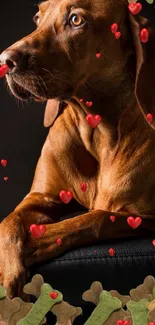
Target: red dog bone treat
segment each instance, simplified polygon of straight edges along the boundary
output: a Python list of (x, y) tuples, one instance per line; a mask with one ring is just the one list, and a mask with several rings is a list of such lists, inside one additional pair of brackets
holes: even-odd
[(141, 224), (142, 222), (142, 218), (141, 217), (137, 217), (135, 218), (130, 216), (130, 217), (127, 218), (127, 222), (131, 228), (132, 227), (134, 229), (138, 228)]
[(7, 160), (3, 159), (1, 161), (1, 165), (4, 167), (6, 167), (7, 163)]
[(30, 227), (30, 231), (33, 237), (38, 238), (39, 238), (44, 235), (45, 231), (46, 233), (46, 229), (45, 225), (40, 225), (32, 224)]
[(142, 43), (144, 43), (148, 42), (149, 38), (149, 33), (148, 29), (144, 28), (140, 31), (140, 39)]
[(118, 24), (117, 23), (113, 23), (111, 26), (111, 31), (112, 33), (116, 33), (118, 30)]
[(60, 191), (59, 195), (61, 200), (62, 200), (63, 203), (68, 204), (71, 200), (73, 197), (73, 195), (71, 191), (67, 191), (61, 190), (63, 191)]
[(100, 115), (97, 115), (89, 114), (86, 116), (86, 120), (90, 127), (91, 126), (93, 128), (94, 128), (98, 125), (101, 120), (102, 119)]
[(134, 15), (137, 15), (142, 9), (142, 4), (138, 2), (134, 4), (132, 3), (131, 2), (128, 6), (129, 11)]
[(9, 69), (9, 67), (5, 64), (1, 66), (0, 67), (0, 78), (2, 78), (8, 73)]

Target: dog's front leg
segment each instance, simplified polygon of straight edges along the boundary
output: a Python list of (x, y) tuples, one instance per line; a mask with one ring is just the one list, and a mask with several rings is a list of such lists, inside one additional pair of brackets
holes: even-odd
[[(147, 236), (150, 232), (154, 233), (155, 229), (155, 220), (154, 216), (141, 216), (141, 224), (135, 230), (130, 226), (127, 221), (129, 214), (124, 213), (113, 213), (107, 212), (100, 210), (96, 210), (55, 224), (47, 225), (47, 230), (43, 237), (41, 237), (39, 241), (31, 236), (29, 236), (27, 247), (27, 257), (26, 255), (27, 264), (29, 265), (49, 259), (57, 256), (67, 251), (80, 246), (95, 244), (103, 241), (109, 239), (123, 238), (128, 237), (143, 236)], [(115, 222), (112, 222), (110, 216), (112, 215), (116, 217)], [(59, 237), (59, 246), (57, 240)], [(132, 216), (135, 218), (137, 216)]]

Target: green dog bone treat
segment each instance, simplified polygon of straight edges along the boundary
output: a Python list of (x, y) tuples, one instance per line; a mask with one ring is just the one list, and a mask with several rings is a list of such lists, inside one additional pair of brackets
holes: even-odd
[(145, 1), (149, 4), (153, 4), (154, 0), (147, 0)]
[(17, 322), (17, 325), (40, 325), (48, 311), (52, 308), (53, 305), (61, 301), (62, 301), (63, 297), (61, 293), (59, 291), (53, 290), (51, 286), (50, 285), (45, 283), (46, 284), (43, 284), (41, 288), (41, 292), (40, 296), (36, 302), (33, 306), (29, 313), (22, 319)]
[(121, 301), (117, 298), (116, 297), (112, 297), (110, 293), (104, 290), (103, 290), (100, 295), (100, 299), (98, 304), (97, 306), (94, 310), (90, 317), (86, 322), (84, 325), (103, 325), (105, 322), (114, 311), (120, 309), (122, 305)]
[(134, 325), (148, 325), (148, 312), (147, 307), (148, 301), (147, 299), (143, 299), (139, 301), (129, 301), (126, 305), (132, 316), (133, 324)]
[(6, 296), (6, 292), (5, 287), (4, 289), (1, 285), (0, 287), (0, 299), (7, 297)]

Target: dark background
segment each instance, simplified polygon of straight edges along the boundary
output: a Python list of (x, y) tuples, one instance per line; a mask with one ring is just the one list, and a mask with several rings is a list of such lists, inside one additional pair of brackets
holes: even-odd
[[(6, 84), (4, 79), (0, 81), (0, 160), (5, 158), (8, 162), (8, 164), (5, 168), (0, 165), (0, 220), (1, 220), (10, 213), (29, 191), (33, 177), (34, 172), (41, 148), (46, 136), (48, 130), (43, 127), (44, 105), (36, 103), (22, 103), (9, 94)], [(38, 1), (28, 0), (1, 0), (0, 13), (0, 52), (22, 37), (31, 32), (34, 28), (32, 18), (37, 9), (35, 5)], [(155, 26), (155, 12), (154, 5), (149, 5), (143, 0), (144, 8), (143, 14), (150, 19)], [(8, 176), (8, 181), (3, 180), (5, 176)]]

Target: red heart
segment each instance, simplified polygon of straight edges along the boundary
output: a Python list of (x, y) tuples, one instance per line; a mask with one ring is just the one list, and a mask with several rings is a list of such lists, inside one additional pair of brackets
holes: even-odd
[(100, 58), (101, 57), (101, 53), (96, 53), (96, 58)]
[(153, 115), (149, 113), (148, 113), (146, 117), (147, 121), (151, 124), (153, 120)]
[(51, 291), (50, 296), (52, 299), (56, 299), (58, 297), (58, 293), (56, 292), (52, 292)]
[(63, 203), (68, 204), (71, 200), (73, 197), (73, 193), (70, 191), (66, 191), (62, 190), (62, 192), (61, 190), (59, 194), (61, 201), (62, 199)]
[(110, 256), (114, 256), (115, 254), (115, 250), (112, 248), (109, 249), (109, 254)]
[(134, 3), (130, 3), (128, 6), (129, 11), (134, 15), (137, 15), (142, 9), (142, 4), (137, 2), (138, 3), (132, 4)]
[(0, 78), (2, 78), (8, 73), (9, 69), (9, 67), (5, 64), (1, 66), (0, 67)]
[(117, 323), (117, 325), (130, 325), (130, 321), (128, 320), (123, 321), (125, 320), (118, 320)]
[(148, 325), (155, 325), (155, 322), (149, 322)]
[(94, 128), (98, 125), (101, 120), (102, 119), (100, 115), (97, 115), (89, 114), (86, 116), (86, 120), (90, 127), (91, 126), (93, 128)]
[(81, 185), (81, 191), (84, 192), (85, 192), (87, 188), (87, 185), (84, 181)]
[(83, 101), (82, 97), (80, 100), (81, 104)]
[(110, 218), (111, 222), (115, 222), (116, 218), (115, 216), (110, 216)]
[(40, 225), (32, 224), (30, 227), (30, 231), (33, 237), (38, 238), (39, 238), (44, 235), (45, 231), (46, 233), (46, 229), (45, 225)]
[(114, 34), (116, 39), (119, 39), (121, 36), (121, 32), (115, 32)]
[(112, 33), (116, 33), (118, 30), (118, 24), (117, 23), (113, 23), (111, 26), (111, 31)]
[(92, 101), (87, 101), (86, 104), (89, 108), (90, 107), (93, 105)]
[(142, 43), (146, 43), (148, 41), (149, 37), (149, 33), (148, 29), (144, 28), (140, 31), (140, 39)]
[(1, 165), (4, 167), (6, 167), (7, 163), (7, 160), (3, 159), (1, 161)]
[(155, 248), (155, 238), (152, 242), (152, 243)]
[(61, 238), (59, 238), (56, 240), (56, 244), (59, 246), (60, 246), (62, 242)]
[(8, 176), (4, 177), (4, 181), (8, 181), (8, 177), (6, 177)]
[(134, 229), (138, 228), (141, 224), (142, 222), (142, 218), (141, 217), (137, 217), (135, 218), (131, 216), (127, 218), (127, 222), (131, 228), (132, 227)]

